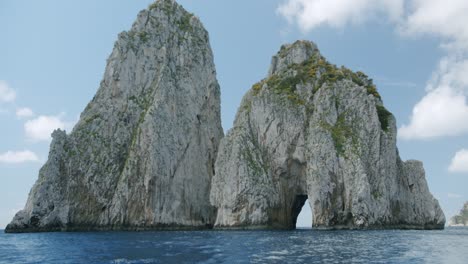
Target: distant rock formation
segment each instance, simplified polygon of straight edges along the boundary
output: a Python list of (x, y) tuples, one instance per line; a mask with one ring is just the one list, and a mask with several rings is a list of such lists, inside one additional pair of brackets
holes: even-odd
[(209, 203), (210, 185), (219, 142), (223, 135), (220, 117), (220, 92), (207, 32), (197, 17), (187, 12), (173, 0), (160, 0), (141, 12), (130, 31), (121, 33), (108, 60), (103, 80), (97, 93), (81, 115), (79, 122), (68, 136), (61, 130), (54, 131), (48, 160), (41, 170), (24, 209), (17, 214), (7, 228), (5, 232), (22, 232), (72, 230), (139, 230), (169, 228), (204, 228), (212, 226), (216, 211)]
[(145, 230), (219, 228), (294, 228), (299, 213), (307, 198), (313, 210), (313, 226), (317, 228), (410, 228), (423, 229), (444, 228), (445, 217), (437, 202), (429, 192), (421, 162), (400, 160), (396, 146), (396, 128), (394, 116), (386, 110), (372, 81), (363, 73), (336, 67), (325, 60), (313, 43), (305, 41), (283, 46), (273, 60), (268, 77), (254, 86), (243, 99), (233, 127), (224, 140), (220, 117), (220, 92), (207, 33), (199, 20), (172, 0), (159, 0), (141, 12), (130, 31), (121, 33), (109, 58), (103, 80), (97, 93), (82, 114), (78, 123), (69, 135), (59, 129), (54, 132), (48, 160), (39, 173), (39, 178), (31, 191), (25, 208), (17, 213), (5, 232), (73, 231), (78, 230)]
[(444, 227), (445, 217), (438, 203), (429, 192), (422, 163), (418, 161), (401, 162), (396, 145), (396, 123), (392, 114), (386, 110), (371, 79), (361, 72), (355, 73), (343, 67), (339, 68), (326, 61), (313, 42), (299, 41), (291, 45), (284, 45), (273, 59), (268, 77), (258, 83), (244, 96), (233, 127), (221, 142), (215, 168), (216, 172), (211, 189), (211, 201), (218, 209), (215, 228), (277, 228), (290, 229), (295, 227), (297, 217), (307, 197), (313, 210), (313, 227), (327, 229), (386, 228), (439, 229)]
[(464, 205), (459, 214), (452, 217), (449, 224), (451, 226), (467, 226), (468, 224), (468, 200)]

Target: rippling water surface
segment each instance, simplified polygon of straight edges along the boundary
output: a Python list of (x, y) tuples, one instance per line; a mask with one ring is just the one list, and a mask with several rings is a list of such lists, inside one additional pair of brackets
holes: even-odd
[(5, 234), (0, 230), (0, 263), (464, 263), (468, 263), (468, 228), (448, 228), (442, 231), (317, 231), (307, 230), (285, 231), (239, 231), (145, 232), (67, 233), (12, 234)]

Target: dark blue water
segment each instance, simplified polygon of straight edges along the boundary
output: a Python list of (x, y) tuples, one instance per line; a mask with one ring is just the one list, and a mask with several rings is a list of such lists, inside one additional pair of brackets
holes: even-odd
[(64, 233), (16, 234), (5, 234), (0, 230), (0, 263), (463, 263), (468, 264), (468, 228), (449, 228), (443, 231), (315, 231), (307, 230), (285, 231), (238, 231), (148, 232)]

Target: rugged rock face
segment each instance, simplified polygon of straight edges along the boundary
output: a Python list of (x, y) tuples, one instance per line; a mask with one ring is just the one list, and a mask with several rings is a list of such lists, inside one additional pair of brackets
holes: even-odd
[(386, 110), (372, 81), (365, 74), (334, 66), (326, 61), (312, 42), (302, 41), (284, 46), (274, 58), (267, 78), (254, 85), (243, 99), (234, 126), (223, 140), (220, 116), (220, 92), (207, 33), (198, 19), (187, 12), (173, 0), (160, 0), (141, 12), (130, 31), (121, 33), (108, 60), (104, 78), (96, 95), (83, 112), (78, 123), (69, 135), (60, 130), (54, 131), (48, 160), (39, 173), (39, 178), (31, 191), (26, 205), (7, 227), (6, 232), (64, 231), (83, 230), (139, 230), (216, 227), (221, 228), (294, 228), (298, 214), (308, 198), (313, 209), (313, 226), (317, 228), (415, 228), (422, 229), (443, 228), (446, 219), (438, 204), (429, 192), (421, 162), (400, 160), (396, 146), (396, 123), (393, 115)]
[(203, 228), (213, 225), (216, 211), (209, 203), (210, 185), (219, 142), (223, 135), (220, 118), (220, 92), (207, 33), (199, 20), (172, 0), (160, 0), (141, 12), (130, 31), (121, 33), (108, 60), (104, 78), (96, 95), (83, 112), (78, 123), (69, 135), (59, 130), (54, 132), (48, 161), (41, 170), (24, 209), (18, 213), (7, 228), (7, 232), (51, 231), (60, 230), (137, 230), (167, 228)]
[(244, 97), (233, 127), (221, 142), (215, 168), (216, 172), (212, 185), (210, 200), (218, 209), (215, 227), (221, 228), (294, 228), (302, 206), (308, 197), (313, 213), (313, 227), (320, 228), (408, 228), (424, 229), (443, 228), (445, 217), (438, 203), (429, 192), (422, 163), (418, 161), (401, 162), (396, 145), (396, 123), (393, 115), (386, 110), (375, 87), (367, 76), (360, 72), (355, 73), (343, 67), (339, 68), (327, 62), (320, 54), (315, 44), (303, 40), (290, 45), (285, 45), (273, 59), (268, 77), (255, 85)]

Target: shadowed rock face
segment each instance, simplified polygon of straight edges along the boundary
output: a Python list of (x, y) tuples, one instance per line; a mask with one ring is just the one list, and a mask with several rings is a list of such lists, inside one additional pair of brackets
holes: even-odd
[(220, 118), (220, 93), (207, 33), (199, 20), (172, 0), (160, 0), (141, 12), (130, 31), (121, 33), (108, 60), (103, 80), (97, 93), (81, 115), (79, 122), (68, 136), (61, 130), (54, 131), (48, 161), (40, 171), (38, 180), (31, 191), (25, 208), (16, 215), (6, 231), (14, 232), (70, 230), (138, 230), (168, 228), (204, 228), (213, 224), (216, 210), (209, 203), (210, 185), (219, 141), (223, 134)]
[(308, 196), (313, 212), (313, 226), (317, 228), (407, 228), (423, 229), (444, 228), (445, 217), (437, 202), (429, 192), (422, 163), (417, 161), (401, 162), (396, 145), (396, 123), (393, 115), (386, 110), (375, 87), (367, 76), (360, 72), (355, 73), (343, 67), (338, 68), (326, 61), (320, 54), (315, 44), (305, 41), (299, 41), (291, 45), (285, 45), (273, 59), (268, 77), (255, 85), (244, 97), (233, 127), (221, 142), (215, 168), (216, 172), (212, 185), (210, 200), (218, 209), (215, 226), (219, 228), (294, 228), (298, 213)]

